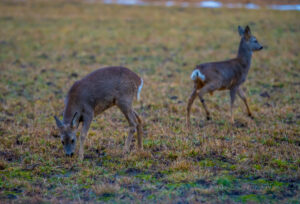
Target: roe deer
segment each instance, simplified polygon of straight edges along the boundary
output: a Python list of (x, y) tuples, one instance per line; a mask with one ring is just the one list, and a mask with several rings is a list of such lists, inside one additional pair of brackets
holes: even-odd
[(205, 102), (203, 98), (204, 94), (208, 93), (212, 93), (216, 90), (230, 90), (231, 108), (231, 122), (234, 123), (233, 110), (233, 106), (236, 94), (241, 98), (246, 106), (247, 110), (249, 116), (252, 117), (252, 114), (249, 108), (246, 97), (244, 93), (240, 87), (241, 84), (245, 82), (251, 63), (252, 52), (255, 51), (262, 50), (263, 46), (260, 45), (255, 37), (251, 33), (249, 26), (244, 29), (239, 25), (238, 30), (241, 38), (237, 56), (236, 58), (230, 60), (218, 62), (214, 62), (197, 65), (191, 75), (191, 78), (194, 82), (194, 86), (193, 91), (188, 101), (187, 108), (187, 127), (190, 128), (190, 113), (191, 107), (197, 95), (199, 98), (205, 110), (207, 120), (211, 119), (210, 118), (210, 114), (208, 110)]
[(135, 95), (139, 101), (139, 97), (143, 84), (143, 80), (135, 73), (124, 67), (107, 67), (105, 68), (101, 68), (89, 74), (80, 80), (75, 82), (70, 89), (65, 100), (65, 107), (63, 115), (63, 121), (61, 121), (55, 116), (56, 123), (60, 131), (61, 141), (67, 156), (72, 156), (74, 153), (76, 145), (76, 130), (78, 127), (80, 122), (82, 122), (82, 127), (80, 135), (80, 140), (79, 159), (82, 160), (84, 155), (84, 142), (91, 123), (94, 116), (99, 114), (112, 106), (117, 105), (128, 121), (130, 126), (130, 129), (125, 144), (124, 151), (128, 152), (133, 135), (137, 130), (138, 148), (142, 150), (142, 139), (143, 135), (142, 126), (142, 122), (139, 116), (132, 108), (132, 103)]

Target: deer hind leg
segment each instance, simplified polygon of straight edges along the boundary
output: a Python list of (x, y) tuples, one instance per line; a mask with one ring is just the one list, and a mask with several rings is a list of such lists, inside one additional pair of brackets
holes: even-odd
[(247, 99), (243, 90), (239, 87), (237, 91), (238, 96), (242, 99), (247, 109), (248, 116), (252, 118), (253, 117), (247, 102)]
[(186, 122), (188, 129), (190, 128), (190, 111), (193, 103), (197, 95), (197, 90), (195, 86), (193, 90), (193, 91), (189, 98), (187, 107), (187, 111)]
[(209, 112), (205, 102), (204, 97), (203, 99), (204, 94), (208, 93), (212, 94), (213, 92), (214, 91), (218, 89), (219, 87), (218, 83), (210, 82), (212, 83), (207, 84), (201, 88), (198, 94), (198, 96), (205, 110), (206, 114), (206, 119), (209, 120), (210, 120), (210, 112)]
[(204, 99), (202, 96), (198, 95), (199, 99), (200, 99), (201, 103), (202, 104), (204, 109), (205, 109), (206, 115), (206, 119), (208, 120), (212, 119), (210, 117), (210, 112), (209, 112)]
[(232, 125), (234, 123), (233, 108), (236, 95), (237, 90), (236, 86), (235, 88), (230, 89), (230, 107), (231, 117), (231, 121)]
[(128, 136), (125, 142), (124, 151), (125, 153), (129, 152), (130, 144), (131, 144), (134, 133), (137, 131), (137, 125), (138, 125), (136, 117), (133, 110), (132, 111), (131, 103), (130, 103), (127, 101), (119, 101), (117, 104), (117, 105), (120, 109), (126, 118), (129, 124), (129, 129)]
[(137, 134), (138, 138), (137, 136), (138, 142), (138, 149), (141, 150), (143, 149), (143, 134), (142, 121), (136, 112), (134, 110), (134, 114), (138, 123), (137, 128)]

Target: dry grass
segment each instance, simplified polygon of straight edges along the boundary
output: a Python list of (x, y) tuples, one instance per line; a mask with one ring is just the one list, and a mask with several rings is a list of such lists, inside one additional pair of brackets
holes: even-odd
[[(114, 6), (75, 2), (52, 1), (34, 2), (0, 2), (0, 122), (0, 201), (37, 202), (78, 202), (91, 201), (131, 202), (138, 200), (142, 202), (265, 202), (291, 202), (299, 200), (300, 174), (300, 83), (299, 48), (300, 34), (299, 12), (285, 12), (265, 10), (252, 11), (248, 10), (176, 8)], [(94, 119), (85, 148), (85, 159), (81, 164), (74, 158), (65, 158), (52, 115), (62, 115), (64, 95), (73, 82), (100, 66), (121, 65), (129, 67), (143, 77), (145, 83), (141, 94), (142, 102), (133, 105), (144, 120), (144, 151), (139, 154), (134, 146), (130, 155), (123, 155), (122, 150), (128, 127), (125, 119), (117, 109), (111, 109)], [(239, 40), (236, 26), (250, 24), (253, 32), (266, 49), (254, 55), (251, 69), (245, 86), (249, 97), (249, 104), (255, 115), (254, 121), (247, 117), (242, 103), (238, 99), (234, 113), (237, 122), (232, 126), (229, 121), (229, 98), (227, 92), (219, 92), (212, 96), (206, 96), (208, 107), (212, 114), (212, 121), (205, 121), (204, 111), (198, 100), (192, 108), (192, 132), (187, 132), (185, 126), (186, 102), (192, 88), (189, 76), (195, 65), (203, 62), (227, 59), (235, 55)], [(108, 190), (106, 184), (112, 185)]]
[(98, 185), (95, 185), (91, 187), (94, 193), (98, 196), (114, 196), (120, 189), (121, 188), (117, 185), (107, 184), (102, 184)]

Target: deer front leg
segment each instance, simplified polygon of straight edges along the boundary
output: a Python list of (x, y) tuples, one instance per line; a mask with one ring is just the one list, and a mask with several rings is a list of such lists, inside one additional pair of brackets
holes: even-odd
[(238, 88), (234, 88), (230, 89), (230, 104), (231, 118), (231, 123), (234, 124), (234, 123), (233, 108), (236, 95), (237, 89)]
[(79, 156), (79, 160), (82, 161), (84, 157), (84, 147), (85, 139), (87, 135), (90, 125), (93, 116), (83, 116), (83, 125), (81, 131), (79, 140), (80, 140)]
[(190, 97), (189, 98), (187, 108), (187, 113), (186, 120), (187, 128), (190, 129), (190, 113), (192, 105), (197, 95), (197, 90), (195, 87)]
[(247, 109), (248, 116), (252, 118), (253, 118), (253, 116), (248, 105), (247, 100), (247, 99), (243, 90), (239, 87), (237, 91), (238, 96), (242, 99)]

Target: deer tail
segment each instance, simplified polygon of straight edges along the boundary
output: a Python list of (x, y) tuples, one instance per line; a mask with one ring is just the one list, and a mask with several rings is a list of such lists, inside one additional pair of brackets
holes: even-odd
[(203, 82), (205, 79), (205, 75), (203, 75), (199, 69), (195, 69), (192, 73), (191, 76), (190, 76), (193, 81), (197, 79), (198, 78), (202, 80)]
[(137, 99), (139, 102), (140, 98), (140, 93), (142, 89), (143, 85), (143, 80), (141, 77), (141, 82), (138, 88), (137, 95)]

